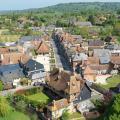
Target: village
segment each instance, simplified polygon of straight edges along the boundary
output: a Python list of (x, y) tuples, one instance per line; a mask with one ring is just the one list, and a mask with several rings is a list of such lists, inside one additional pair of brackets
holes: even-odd
[[(65, 110), (71, 113), (80, 112), (84, 117), (97, 118), (101, 114), (97, 111), (90, 111), (95, 108), (95, 106), (92, 102), (92, 100), (101, 100), (106, 102), (109, 98), (110, 100), (114, 94), (118, 94), (120, 91), (119, 80), (114, 89), (112, 89), (112, 85), (109, 89), (105, 89), (103, 86), (107, 85), (107, 79), (116, 76), (120, 73), (120, 46), (116, 42), (116, 38), (111, 36), (107, 37), (105, 41), (99, 39), (95, 40), (88, 40), (84, 39), (79, 35), (72, 35), (69, 33), (65, 32), (63, 28), (54, 28), (53, 32), (52, 32), (51, 36), (45, 33), (42, 37), (36, 36), (24, 36), (20, 38), (17, 42), (11, 43), (1, 44), (0, 51), (0, 79), (4, 86), (1, 93), (4, 97), (8, 93), (13, 94), (33, 86), (34, 87), (42, 87), (45, 94), (51, 98), (51, 102), (44, 107), (41, 113), (42, 119), (56, 119), (60, 118)], [(11, 89), (13, 90), (11, 93)]]
[(0, 120), (120, 120), (120, 8), (119, 10), (120, 3), (102, 2), (95, 2), (91, 3), (87, 2), (74, 3), (66, 3), (40, 8), (20, 10), (16, 10), (0, 11)]

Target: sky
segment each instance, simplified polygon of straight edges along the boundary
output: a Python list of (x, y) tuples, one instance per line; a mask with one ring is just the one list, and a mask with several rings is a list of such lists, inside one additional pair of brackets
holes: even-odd
[(95, 2), (95, 1), (99, 2), (97, 1), (102, 2), (120, 2), (120, 0), (0, 0), (0, 10), (19, 10), (31, 8), (38, 8), (54, 5), (59, 3), (63, 3), (76, 2)]

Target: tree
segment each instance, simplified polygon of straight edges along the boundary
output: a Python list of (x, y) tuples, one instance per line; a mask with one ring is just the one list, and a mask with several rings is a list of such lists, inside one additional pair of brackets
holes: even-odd
[(62, 120), (69, 120), (69, 114), (67, 110), (63, 111), (63, 113), (61, 119)]
[(90, 15), (88, 19), (88, 21), (90, 21), (94, 26), (95, 24), (95, 17), (92, 15)]
[(4, 87), (2, 81), (0, 79), (0, 91), (2, 91)]
[(120, 23), (119, 22), (115, 24), (114, 27), (113, 31), (115, 35), (116, 35), (120, 36)]
[(108, 106), (106, 111), (103, 117), (103, 120), (120, 120), (120, 94), (119, 94), (115, 96), (112, 100)]
[(0, 116), (5, 117), (10, 111), (10, 107), (7, 101), (4, 97), (0, 96)]
[(20, 81), (21, 85), (28, 85), (28, 79), (26, 78), (22, 78)]

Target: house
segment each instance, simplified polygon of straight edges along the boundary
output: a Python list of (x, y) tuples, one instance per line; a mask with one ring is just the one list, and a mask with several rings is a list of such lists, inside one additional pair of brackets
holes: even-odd
[(7, 53), (9, 52), (9, 48), (5, 47), (0, 47), (0, 54)]
[(68, 109), (69, 105), (68, 100), (64, 98), (56, 101), (54, 99), (53, 102), (48, 105), (47, 108), (47, 116), (51, 119), (56, 119), (61, 117), (64, 111)]
[(94, 70), (93, 70), (88, 66), (87, 66), (84, 71), (83, 73), (84, 79), (89, 81), (94, 82), (96, 81), (96, 74)]
[(47, 110), (49, 115), (56, 119), (60, 117), (64, 111), (64, 110), (75, 111), (75, 109), (80, 102), (89, 99), (91, 96), (91, 90), (85, 82), (80, 76), (81, 75), (76, 74), (72, 74), (69, 72), (65, 71), (61, 71), (57, 68), (52, 71), (51, 72), (49, 76), (48, 74), (48, 78), (46, 82), (47, 86), (46, 87), (48, 88), (60, 96), (61, 96), (61, 99), (56, 101), (54, 101), (49, 105), (47, 106)]
[(94, 57), (98, 57), (100, 61), (100, 64), (109, 64), (110, 60), (111, 52), (107, 49), (94, 49), (93, 51), (93, 55)]
[(74, 40), (74, 44), (78, 44), (82, 43), (83, 38), (82, 37), (81, 35), (72, 35), (72, 36)]
[(97, 75), (102, 75), (110, 73), (109, 72), (109, 64), (105, 64), (104, 66), (104, 64), (102, 65), (98, 64), (100, 65), (89, 65), (89, 66), (96, 74)]
[(94, 56), (92, 57), (88, 57), (88, 59), (87, 64), (90, 65), (99, 65), (100, 61), (99, 57)]
[(88, 49), (91, 50), (98, 48), (96, 49), (100, 48), (104, 48), (104, 41), (100, 40), (89, 40), (88, 43)]
[(27, 42), (30, 42), (34, 40), (38, 40), (42, 37), (38, 36), (25, 36), (21, 37), (18, 41), (18, 45), (22, 45)]
[(116, 44), (108, 44), (110, 45), (106, 45), (105, 48), (106, 49), (108, 49), (111, 53), (112, 56), (120, 56), (120, 45)]
[(75, 48), (76, 52), (81, 53), (86, 53), (86, 50), (81, 46), (83, 45), (79, 45), (75, 46)]
[(117, 74), (120, 70), (120, 56), (111, 56), (110, 65), (110, 73), (113, 74)]
[(25, 74), (25, 76), (32, 80), (32, 83), (37, 82), (43, 83), (46, 81), (44, 79), (46, 75), (44, 68), (44, 66), (43, 65), (39, 63), (34, 60), (30, 59), (27, 63), (23, 64), (22, 63), (21, 61), (20, 64), (23, 69), (23, 73)]
[(24, 63), (25, 63), (30, 59), (29, 56), (26, 55), (22, 53), (18, 52), (7, 52), (9, 53), (0, 54), (0, 65), (5, 65), (14, 64), (18, 64), (19, 62), (19, 60), (23, 62)]
[[(76, 104), (85, 99), (86, 99), (90, 98), (91, 94), (90, 88), (89, 90), (87, 86), (85, 83), (80, 76), (81, 75), (76, 75), (68, 73), (70, 72), (65, 71), (61, 71), (58, 69), (55, 70), (54, 69), (50, 75), (49, 75), (47, 80), (47, 84), (49, 88), (50, 89), (57, 93), (58, 95), (64, 98), (64, 97), (67, 98), (70, 103), (75, 102)], [(83, 97), (82, 91), (84, 91), (84, 95), (86, 92), (86, 96)]]
[(48, 71), (46, 72), (50, 71), (50, 57), (49, 52), (50, 54), (50, 48), (45, 41), (39, 41), (41, 42), (36, 42), (35, 45), (35, 50), (37, 54), (38, 55), (33, 58), (35, 61), (40, 63), (44, 65), (45, 71)]
[(76, 26), (85, 27), (83, 26), (91, 27), (92, 27), (92, 26), (91, 22), (81, 22), (80, 21), (72, 23)]
[(77, 53), (74, 55), (72, 55), (72, 63), (74, 68), (77, 64), (78, 64), (82, 62), (83, 63), (87, 61), (88, 59), (88, 58), (87, 54), (83, 53)]
[(4, 89), (14, 88), (12, 87), (14, 86), (16, 87), (20, 85), (20, 79), (24, 77), (23, 70), (24, 69), (20, 68), (19, 64), (9, 64), (11, 65), (6, 65), (0, 66), (0, 79), (3, 83), (4, 85)]
[(40, 41), (36, 47), (38, 47), (36, 49), (36, 53), (39, 54), (44, 54), (42, 55), (46, 54), (49, 54), (49, 46), (47, 45), (48, 44), (43, 41)]

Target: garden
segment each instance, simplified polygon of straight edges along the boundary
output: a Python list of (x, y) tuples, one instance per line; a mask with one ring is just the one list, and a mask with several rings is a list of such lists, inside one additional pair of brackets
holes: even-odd
[(102, 87), (108, 89), (112, 87), (116, 87), (120, 82), (120, 75), (115, 75), (107, 79), (107, 84), (105, 85), (101, 85)]
[(38, 116), (37, 116), (36, 112), (38, 112), (42, 111), (46, 104), (47, 105), (50, 101), (51, 103), (51, 100), (47, 95), (43, 93), (43, 88), (41, 87), (33, 87), (33, 88), (25, 90), (21, 89), (21, 90), (16, 91), (14, 95), (9, 94), (7, 97), (2, 97), (1, 95), (0, 100), (0, 120), (16, 120), (17, 117), (17, 120), (38, 120)]
[(23, 113), (19, 111), (15, 110), (16, 109), (11, 106), (10, 105), (8, 102), (4, 97), (0, 96), (0, 120), (16, 120), (17, 117), (17, 120), (30, 120), (30, 117), (27, 115), (26, 115)]

